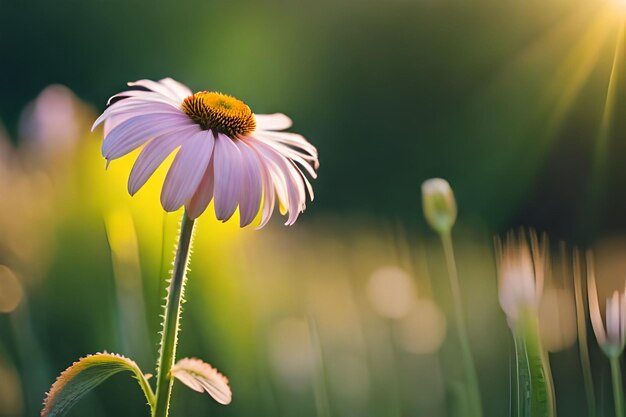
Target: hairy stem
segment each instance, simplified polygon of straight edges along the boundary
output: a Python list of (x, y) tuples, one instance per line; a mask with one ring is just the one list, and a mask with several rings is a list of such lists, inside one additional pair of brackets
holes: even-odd
[(173, 271), (169, 286), (166, 300), (158, 367), (156, 398), (156, 402), (153, 412), (153, 417), (167, 417), (172, 387), (172, 380), (170, 372), (175, 360), (177, 340), (181, 315), (181, 306), (186, 278), (186, 273), (189, 260), (194, 223), (185, 213), (182, 220), (179, 241), (174, 263)]
[(622, 385), (622, 377), (620, 365), (618, 356), (610, 357), (610, 363), (612, 379), (613, 395), (614, 398), (615, 414), (616, 417), (624, 417), (624, 393)]
[(461, 347), (461, 351), (466, 381), (466, 388), (471, 408), (468, 414), (472, 416), (478, 417), (482, 416), (482, 409), (479, 386), (473, 358), (469, 341), (468, 333), (463, 312), (463, 306), (459, 281), (455, 258), (453, 248), (451, 232), (440, 234), (441, 238), (448, 270), (449, 279), (454, 303), (454, 308), (456, 327)]

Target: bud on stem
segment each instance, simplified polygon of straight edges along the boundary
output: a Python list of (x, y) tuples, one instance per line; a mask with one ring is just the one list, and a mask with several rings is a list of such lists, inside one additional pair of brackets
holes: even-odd
[(449, 184), (446, 180), (439, 178), (433, 178), (426, 181), (422, 184), (422, 199), (424, 215), (431, 228), (440, 234), (449, 233), (455, 223), (457, 215), (457, 208), (454, 194)]

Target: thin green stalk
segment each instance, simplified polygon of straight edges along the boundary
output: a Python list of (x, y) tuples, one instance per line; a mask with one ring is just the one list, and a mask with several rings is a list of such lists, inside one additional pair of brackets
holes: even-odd
[(153, 417), (167, 417), (172, 387), (172, 379), (170, 372), (175, 360), (176, 348), (181, 315), (181, 305), (184, 293), (184, 287), (186, 280), (186, 273), (189, 260), (194, 223), (185, 213), (182, 220), (179, 241), (174, 263), (173, 273), (169, 285), (166, 301), (158, 366), (156, 397), (156, 403), (152, 413)]
[(141, 267), (139, 258), (137, 237), (132, 217), (128, 212), (111, 210), (104, 218), (104, 224), (110, 249), (116, 299), (119, 313), (117, 318), (120, 341), (123, 352), (135, 352), (135, 360), (142, 362), (151, 357), (148, 329), (145, 313)]
[(464, 317), (462, 299), (451, 235), (451, 232), (440, 234), (445, 255), (449, 278), (454, 304), (454, 308), (456, 327), (461, 347), (461, 351), (466, 379), (466, 387), (470, 403), (470, 415), (478, 417), (482, 416), (482, 408), (478, 380), (471, 350), (468, 333)]
[(326, 372), (321, 344), (319, 336), (317, 324), (312, 316), (307, 316), (307, 322), (308, 328), (311, 339), (311, 347), (312, 347), (315, 360), (314, 379), (314, 391), (317, 413), (318, 417), (329, 417), (332, 415), (326, 382)]
[(610, 363), (612, 379), (613, 395), (614, 398), (615, 414), (616, 417), (624, 417), (624, 393), (622, 383), (622, 377), (620, 365), (618, 356), (614, 356), (610, 358)]

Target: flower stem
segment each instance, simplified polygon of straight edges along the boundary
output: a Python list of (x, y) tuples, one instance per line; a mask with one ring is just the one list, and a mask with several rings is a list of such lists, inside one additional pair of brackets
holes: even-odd
[(513, 335), (515, 351), (516, 367), (516, 375), (515, 384), (516, 388), (515, 392), (516, 412), (515, 414), (510, 414), (518, 417), (522, 417), (530, 414), (531, 385), (530, 368), (528, 361), (528, 357), (523, 336), (514, 331)]
[(622, 377), (620, 365), (618, 356), (612, 356), (610, 361), (612, 380), (614, 402), (615, 408), (615, 417), (624, 417), (624, 393), (622, 383)]
[(156, 403), (152, 413), (152, 417), (167, 417), (172, 387), (172, 380), (170, 372), (175, 360), (177, 340), (181, 315), (181, 307), (186, 279), (186, 273), (189, 260), (194, 223), (185, 212), (182, 219), (179, 241), (174, 263), (173, 273), (170, 281), (166, 300), (158, 367), (156, 398)]
[(463, 313), (463, 307), (460, 286), (450, 231), (440, 234), (445, 255), (449, 278), (454, 304), (455, 322), (460, 343), (466, 381), (466, 387), (470, 404), (470, 415), (477, 417), (482, 416), (482, 408), (478, 381), (470, 345), (468, 333)]
[(535, 311), (521, 311), (518, 324), (514, 331), (514, 337), (518, 338), (523, 358), (519, 365), (522, 369), (522, 397), (525, 402), (524, 406), (529, 416), (536, 417), (556, 417), (556, 408), (554, 386), (548, 354), (542, 346), (539, 327), (539, 321)]

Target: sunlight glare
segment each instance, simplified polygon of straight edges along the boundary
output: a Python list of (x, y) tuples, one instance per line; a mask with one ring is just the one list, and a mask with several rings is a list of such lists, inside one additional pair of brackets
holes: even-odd
[(613, 5), (623, 13), (626, 13), (626, 0), (612, 0)]

